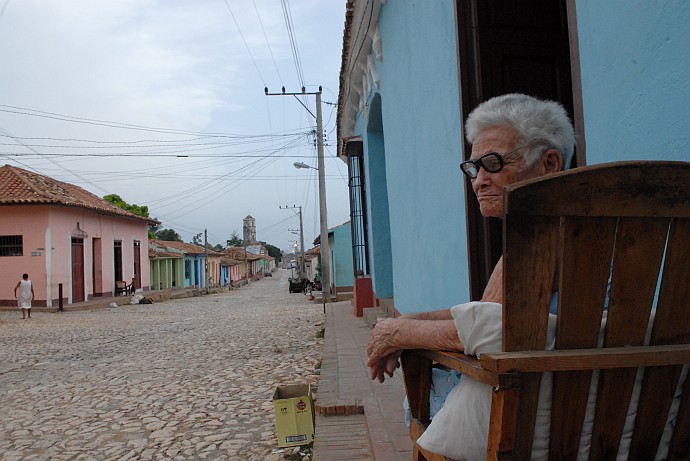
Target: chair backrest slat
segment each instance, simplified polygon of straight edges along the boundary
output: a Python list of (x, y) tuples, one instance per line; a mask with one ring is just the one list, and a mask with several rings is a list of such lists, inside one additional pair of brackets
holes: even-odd
[(670, 444), (667, 461), (685, 460), (690, 459), (690, 425), (690, 380), (686, 379), (682, 395), (679, 404), (679, 408), (674, 431)]
[[(617, 218), (605, 217), (586, 217), (569, 216), (562, 218), (560, 246), (559, 304), (556, 337), (556, 349), (597, 348), (604, 308), (617, 222)], [(553, 395), (568, 395), (568, 399), (553, 399), (551, 421), (550, 453), (554, 459), (575, 459), (580, 445), (581, 430), (584, 420), (592, 375), (591, 371), (553, 373)]]
[[(553, 287), (557, 258), (557, 243), (559, 232), (559, 217), (534, 217), (530, 216), (523, 218), (517, 217), (504, 225), (510, 229), (504, 233), (504, 274), (511, 274), (510, 279), (504, 279), (503, 330), (503, 351), (544, 349), (547, 333), (549, 304)], [(541, 378), (541, 373), (532, 373), (524, 376), (522, 380), (514, 447), (513, 454), (515, 459), (529, 459), (531, 452)]]
[[(677, 219), (672, 222), (669, 233), (659, 296), (650, 344), (677, 344), (690, 342), (690, 271), (687, 266), (690, 259), (690, 219)], [(645, 456), (649, 453), (655, 453), (661, 438), (681, 372), (682, 366), (673, 367), (652, 367), (645, 369), (638, 411), (631, 448), (631, 456)]]
[[(604, 343), (605, 347), (634, 346), (643, 345), (648, 328), (648, 324), (667, 236), (669, 223), (669, 219), (661, 218), (621, 218), (618, 223), (616, 241), (614, 252), (610, 293)], [(596, 406), (592, 435), (590, 461), (610, 459), (616, 455), (620, 444), (638, 370), (637, 368), (602, 370), (599, 375)]]

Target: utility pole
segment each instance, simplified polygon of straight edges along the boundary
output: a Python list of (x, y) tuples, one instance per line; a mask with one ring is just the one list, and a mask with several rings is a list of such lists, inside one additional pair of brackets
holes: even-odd
[(209, 271), (208, 248), (207, 231), (205, 228), (204, 234), (204, 238), (205, 258), (205, 282), (206, 294), (209, 294)]
[(247, 247), (246, 242), (244, 242), (245, 262), (245, 275), (247, 283), (247, 285), (250, 285), (249, 269), (247, 253)]
[[(303, 86), (301, 93), (286, 93), (284, 86), (281, 93), (269, 93), (268, 87), (265, 87), (265, 95), (270, 96), (282, 96), (291, 95), (295, 97), (316, 120), (316, 136), (317, 142), (318, 164), (319, 197), (320, 207), (320, 244), (322, 293), (325, 313), (325, 304), (330, 301), (330, 247), (328, 239), (328, 232), (326, 202), (325, 181), (325, 171), (323, 137), (321, 102), (322, 87), (320, 85), (318, 92), (307, 92)], [(316, 99), (316, 115), (314, 116), (309, 109), (296, 97), (299, 95), (315, 95)]]
[(300, 272), (300, 277), (303, 278), (306, 272), (305, 267), (305, 252), (303, 232), (303, 228), (302, 207), (300, 206), (296, 206), (288, 207), (287, 205), (284, 207), (280, 206), (279, 209), (292, 209), (294, 213), (294, 209), (296, 208), (300, 209), (298, 215), (299, 215), (300, 227), (299, 232), (300, 238), (301, 257)]

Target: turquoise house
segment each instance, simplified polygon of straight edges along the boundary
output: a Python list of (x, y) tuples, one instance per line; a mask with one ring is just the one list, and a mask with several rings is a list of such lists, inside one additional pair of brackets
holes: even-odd
[[(492, 0), (380, 1), (354, 0), (347, 5), (338, 109), (338, 155), (349, 167), (355, 303), (379, 304), (391, 313), (440, 309), (479, 298), (502, 249), (500, 220), (482, 218), (470, 187), (457, 166), (469, 156), (471, 147), (464, 141), (463, 120), (481, 102), (499, 94), (520, 92), (561, 102), (570, 114), (576, 130), (577, 148), (573, 166), (634, 159), (690, 160), (687, 147), (690, 143), (690, 2), (679, 0), (535, 0), (524, 2), (500, 2)], [(364, 295), (358, 302), (358, 287)]]
[(352, 292), (354, 276), (352, 248), (352, 239), (350, 221), (329, 229), (328, 233), (331, 256), (331, 278), (333, 286), (332, 294), (347, 293)]

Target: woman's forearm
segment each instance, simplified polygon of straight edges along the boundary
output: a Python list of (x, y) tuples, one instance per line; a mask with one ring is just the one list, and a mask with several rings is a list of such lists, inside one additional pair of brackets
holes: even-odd
[(464, 351), (464, 346), (460, 341), (452, 318), (443, 320), (426, 320), (422, 321), (411, 319), (399, 319), (393, 340), (397, 348), (402, 349), (424, 349), (454, 351)]
[(398, 319), (423, 320), (452, 320), (450, 309), (439, 310), (426, 312), (417, 312), (403, 315)]

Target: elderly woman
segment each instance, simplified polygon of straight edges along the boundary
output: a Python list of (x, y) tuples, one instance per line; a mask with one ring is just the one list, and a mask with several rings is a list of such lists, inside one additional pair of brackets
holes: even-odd
[[(560, 171), (569, 165), (574, 151), (574, 130), (566, 112), (557, 102), (540, 100), (523, 94), (507, 94), (490, 99), (473, 110), (467, 119), (465, 129), (467, 139), (472, 145), (471, 159), (460, 164), (461, 169), (470, 179), (483, 216), (501, 218), (503, 214), (503, 187), (512, 183)], [(464, 346), (460, 341), (449, 309), (408, 314), (395, 319), (387, 319), (379, 322), (373, 330), (368, 346), (368, 353), (371, 378), (384, 382), (386, 374), (391, 377), (399, 364), (398, 360), (402, 349), (413, 349), (418, 348), (455, 351), (464, 351)], [(494, 269), (481, 300), (502, 303), (503, 266), (501, 257)]]

